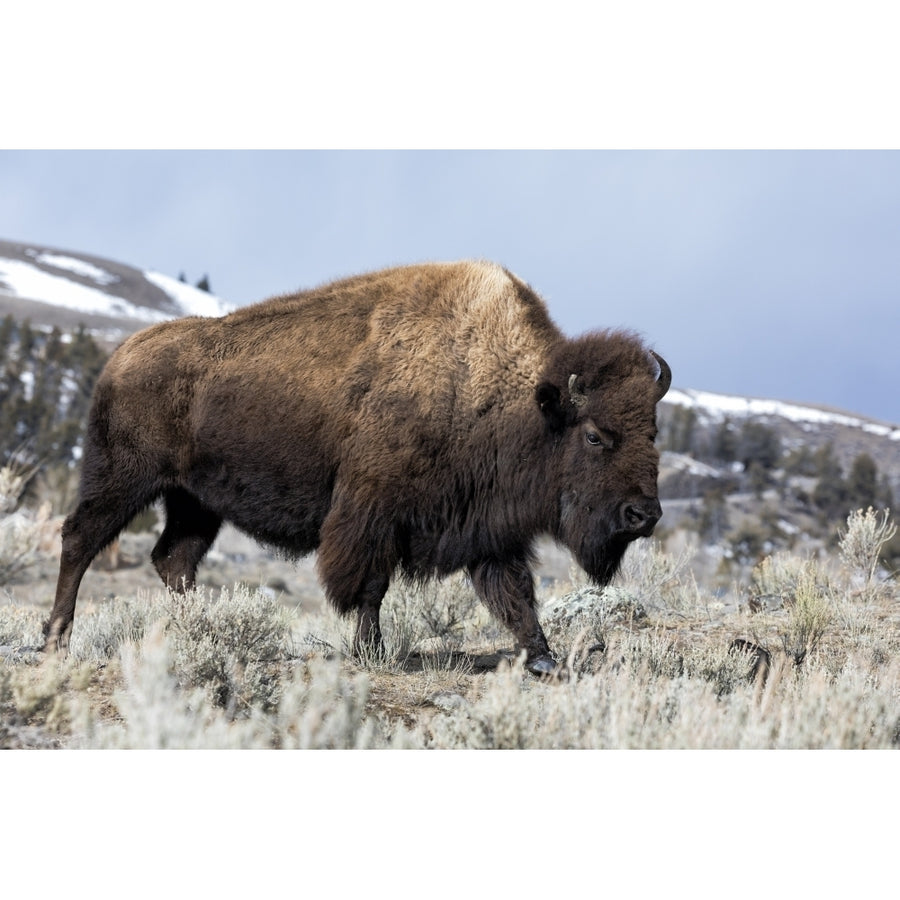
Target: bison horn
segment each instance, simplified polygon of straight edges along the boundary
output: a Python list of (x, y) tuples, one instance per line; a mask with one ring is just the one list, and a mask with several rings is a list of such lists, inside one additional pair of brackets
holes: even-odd
[(577, 387), (576, 382), (578, 377), (575, 373), (569, 376), (568, 387), (570, 397), (570, 401), (575, 407), (580, 407), (587, 402), (587, 396), (582, 390)]
[(656, 368), (655, 379), (658, 385), (658, 399), (661, 399), (667, 392), (671, 384), (672, 374), (670, 367), (664, 359), (654, 351), (650, 351), (656, 363)]

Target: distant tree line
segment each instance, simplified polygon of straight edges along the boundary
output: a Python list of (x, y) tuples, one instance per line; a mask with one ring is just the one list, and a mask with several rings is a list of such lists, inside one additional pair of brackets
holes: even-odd
[(894, 508), (893, 492), (888, 479), (880, 477), (877, 465), (869, 454), (861, 453), (855, 457), (846, 477), (832, 447), (829, 442), (813, 454), (817, 480), (812, 499), (816, 506), (828, 520), (846, 516), (849, 510), (884, 507)]
[(696, 411), (692, 408), (675, 406), (660, 420), (660, 444), (663, 449), (686, 454), (715, 466), (733, 468), (736, 473), (729, 486), (718, 485), (706, 492), (699, 525), (701, 532), (711, 540), (718, 540), (728, 527), (725, 500), (726, 493), (737, 491), (751, 491), (759, 496), (768, 488), (777, 487), (783, 494), (790, 477), (800, 476), (816, 480), (809, 495), (800, 492), (799, 499), (818, 515), (823, 525), (843, 520), (852, 510), (869, 508), (894, 508), (894, 498), (889, 477), (880, 475), (876, 462), (868, 453), (862, 452), (855, 457), (848, 472), (844, 471), (831, 442), (814, 449), (806, 444), (787, 453), (776, 429), (754, 420), (736, 422), (726, 419), (713, 430), (700, 427)]
[[(195, 287), (206, 292), (211, 292), (211, 288), (209, 278), (207, 274), (204, 274), (202, 278), (196, 283)], [(183, 283), (188, 283), (185, 273), (183, 271), (179, 273), (178, 280)]]
[(75, 459), (75, 448), (80, 441), (94, 385), (107, 357), (83, 326), (66, 334), (57, 327), (48, 332), (33, 328), (30, 321), (17, 322), (8, 314), (0, 323), (0, 465), (15, 456), (41, 466), (68, 463)]

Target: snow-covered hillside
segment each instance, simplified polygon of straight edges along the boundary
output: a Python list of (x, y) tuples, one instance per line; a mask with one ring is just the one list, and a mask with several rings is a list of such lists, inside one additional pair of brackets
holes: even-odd
[(799, 426), (805, 431), (812, 431), (824, 426), (840, 426), (860, 429), (867, 433), (900, 442), (900, 427), (834, 411), (775, 400), (759, 399), (718, 394), (704, 391), (684, 389), (671, 389), (663, 402), (695, 410), (701, 425), (717, 424), (727, 420), (753, 419), (757, 420), (778, 419), (787, 420)]
[[(776, 437), (783, 461), (793, 454), (803, 452), (811, 454), (828, 447), (847, 474), (860, 454), (866, 454), (876, 463), (878, 471), (894, 492), (900, 488), (900, 426), (836, 410), (797, 403), (720, 394), (706, 391), (672, 388), (661, 402), (659, 412), (660, 432), (669, 450), (680, 451), (664, 453), (661, 463), (660, 484), (667, 497), (700, 496), (715, 481), (740, 475), (744, 468), (740, 461), (741, 442), (747, 428), (762, 426)], [(716, 463), (714, 448), (721, 445), (723, 428), (730, 433), (735, 459)], [(758, 431), (750, 438), (751, 444), (763, 440)]]
[(210, 316), (220, 316), (232, 311), (234, 307), (212, 294), (160, 273), (149, 271), (144, 271), (145, 277), (175, 300), (184, 312), (183, 315)]
[(234, 308), (222, 299), (169, 276), (74, 252), (53, 250), (37, 246), (0, 241), (0, 312), (15, 312), (47, 325), (53, 309), (85, 318), (89, 327), (96, 318), (98, 327), (108, 330), (120, 322), (123, 334), (152, 323), (189, 315), (220, 316)]

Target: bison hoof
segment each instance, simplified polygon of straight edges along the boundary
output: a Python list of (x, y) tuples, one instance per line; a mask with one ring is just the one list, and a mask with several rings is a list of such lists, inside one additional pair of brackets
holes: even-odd
[(43, 624), (42, 630), (45, 641), (41, 651), (48, 655), (57, 655), (62, 659), (66, 659), (68, 652), (69, 640), (72, 628), (71, 623), (66, 627), (61, 629), (53, 627), (53, 623), (49, 620)]
[(524, 667), (532, 674), (538, 677), (559, 680), (564, 680), (567, 671), (561, 666), (550, 656), (544, 655), (527, 660)]
[(62, 660), (68, 659), (68, 643), (64, 643), (55, 638), (46, 641), (40, 651), (48, 656), (54, 656)]

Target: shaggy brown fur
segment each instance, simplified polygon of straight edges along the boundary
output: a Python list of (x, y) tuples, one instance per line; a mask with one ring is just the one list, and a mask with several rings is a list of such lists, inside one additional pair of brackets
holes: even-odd
[(571, 548), (590, 575), (603, 584), (613, 576), (628, 542), (651, 532), (658, 518), (655, 406), (671, 381), (668, 366), (630, 333), (603, 332), (568, 341), (552, 323), (541, 299), (519, 279), (494, 264), (465, 262), (411, 266), (369, 274), (250, 306), (218, 319), (189, 318), (154, 326), (131, 337), (115, 352), (98, 381), (86, 436), (79, 504), (65, 522), (57, 598), (46, 629), (48, 650), (68, 645), (79, 582), (92, 559), (141, 509), (162, 496), (167, 525), (151, 557), (164, 582), (177, 590), (193, 584), (197, 567), (224, 521), (295, 556), (318, 550), (318, 571), (330, 600), (341, 613), (358, 612), (357, 642), (380, 644), (378, 608), (396, 570), (416, 578), (444, 575), (465, 567), (488, 608), (514, 633), (533, 671), (549, 671), (554, 664), (535, 613), (531, 568), (533, 539), (547, 532)]

